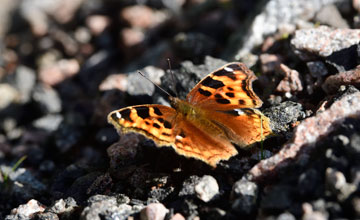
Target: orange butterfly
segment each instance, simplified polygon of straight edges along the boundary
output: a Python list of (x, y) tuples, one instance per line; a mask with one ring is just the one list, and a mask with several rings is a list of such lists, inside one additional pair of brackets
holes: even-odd
[(172, 108), (163, 105), (153, 104), (132, 106), (113, 111), (108, 116), (108, 122), (114, 125), (117, 130), (125, 133), (130, 132), (136, 132), (142, 134), (151, 139), (159, 146), (172, 146), (178, 154), (199, 159), (214, 167), (221, 160), (227, 160), (238, 153), (233, 143), (243, 148), (245, 148), (262, 139), (272, 133), (270, 126), (270, 120), (256, 109), (262, 105), (260, 98), (253, 92), (252, 83), (256, 78), (253, 72), (241, 63), (234, 62), (227, 64), (208, 75), (197, 84), (190, 92), (184, 100), (174, 97), (169, 97)]

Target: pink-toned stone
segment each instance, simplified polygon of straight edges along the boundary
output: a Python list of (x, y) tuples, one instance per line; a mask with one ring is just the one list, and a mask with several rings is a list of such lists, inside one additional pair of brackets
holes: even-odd
[(18, 207), (11, 210), (11, 215), (15, 215), (18, 214), (27, 217), (31, 218), (35, 213), (39, 213), (44, 212), (44, 211), (46, 207), (38, 202), (37, 200), (31, 199), (25, 204), (21, 205)]
[(139, 44), (142, 43), (145, 37), (144, 33), (140, 30), (135, 28), (124, 28), (121, 32), (121, 36), (123, 44), (127, 47), (131, 47)]
[(122, 19), (129, 23), (131, 27), (146, 28), (152, 27), (154, 22), (154, 12), (151, 8), (144, 5), (134, 5), (136, 6), (131, 6), (127, 7), (122, 10), (120, 15)]
[(339, 89), (341, 85), (352, 85), (358, 88), (360, 88), (360, 65), (354, 70), (352, 70), (339, 73), (335, 75), (332, 75), (327, 78), (322, 86), (322, 88), (325, 92), (329, 94), (334, 93)]
[(113, 74), (111, 75), (110, 75), (100, 84), (99, 89), (101, 91), (116, 89), (120, 90), (121, 91), (126, 91), (128, 82), (126, 74)]
[(280, 64), (279, 72), (283, 74), (285, 77), (281, 80), (276, 89), (276, 91), (281, 92), (295, 92), (302, 91), (303, 89), (302, 83), (299, 77), (299, 73), (295, 70), (291, 69), (285, 65), (284, 64)]
[(94, 35), (98, 35), (102, 33), (110, 24), (110, 20), (107, 16), (101, 15), (91, 15), (93, 16), (89, 16), (86, 20), (86, 23), (90, 30)]
[(279, 152), (267, 159), (261, 161), (250, 170), (248, 174), (248, 179), (256, 181), (260, 181), (266, 178), (276, 175), (280, 169), (284, 168), (293, 163), (306, 160), (309, 156), (310, 152), (316, 147), (316, 143), (331, 132), (335, 130), (339, 124), (343, 122), (346, 117), (360, 117), (360, 92), (358, 92), (348, 95), (334, 102), (328, 109), (302, 121), (295, 129), (293, 137), (289, 142), (285, 144)]
[(80, 71), (80, 66), (77, 60), (73, 59), (68, 60), (62, 59), (57, 62), (52, 64), (53, 65), (44, 66), (44, 67), (40, 69), (39, 75), (39, 79), (46, 84), (52, 86), (57, 84), (65, 80), (66, 79), (71, 77), (78, 73), (79, 69)]
[(162, 204), (160, 203), (151, 203), (145, 208), (141, 211), (140, 215), (140, 219), (143, 220), (161, 220), (165, 219), (166, 214), (170, 211)]
[(170, 220), (185, 220), (185, 217), (180, 214), (181, 213), (177, 213), (173, 216), (172, 216)]

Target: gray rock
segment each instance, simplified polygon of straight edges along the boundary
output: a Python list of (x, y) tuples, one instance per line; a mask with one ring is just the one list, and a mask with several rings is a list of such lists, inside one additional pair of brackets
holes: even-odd
[(343, 18), (338, 9), (335, 5), (331, 4), (329, 4), (320, 9), (316, 14), (315, 18), (314, 19), (315, 22), (319, 22), (321, 24), (327, 25), (332, 27), (341, 28), (349, 28), (349, 26), (344, 18)]
[(89, 205), (85, 207), (81, 214), (81, 219), (87, 220), (91, 220), (110, 219), (117, 219), (124, 220), (128, 218), (132, 213), (132, 208), (131, 206), (126, 204), (122, 204), (118, 205), (117, 202), (116, 197), (101, 195), (97, 195), (90, 197), (88, 200)]
[(36, 81), (36, 77), (35, 72), (31, 69), (27, 67), (23, 66), (19, 66), (16, 70), (14, 77), (14, 83), (15, 87), (19, 90), (21, 97), (21, 103), (25, 103), (28, 102), (31, 96), (31, 92), (33, 89), (35, 85)]
[(73, 212), (75, 211), (78, 206), (76, 202), (72, 197), (69, 197), (64, 200), (65, 199), (60, 199), (56, 201), (50, 206), (48, 207), (47, 211), (51, 212), (52, 213), (59, 214), (63, 217), (68, 216), (66, 217), (70, 217)]
[(354, 185), (346, 182), (346, 179), (343, 173), (339, 171), (337, 171), (331, 168), (327, 168), (326, 170), (325, 183), (330, 193), (336, 195), (339, 201), (343, 201), (347, 199), (352, 193), (356, 191), (357, 187)]
[(0, 110), (5, 108), (9, 106), (10, 104), (15, 102), (15, 103), (20, 101), (21, 94), (20, 93), (17, 89), (12, 86), (8, 84), (3, 83), (1, 84), (0, 85), (0, 92), (1, 96), (0, 103)]
[(314, 77), (319, 77), (324, 76), (328, 74), (328, 71), (324, 63), (320, 61), (315, 61), (311, 62), (307, 62), (306, 64), (309, 70), (310, 74)]
[(35, 101), (39, 103), (44, 113), (59, 113), (61, 110), (61, 102), (60, 98), (55, 90), (50, 87), (46, 87), (46, 86), (42, 84), (39, 84), (35, 86), (32, 96)]
[(286, 212), (281, 214), (277, 217), (277, 219), (275, 220), (294, 220), (296, 219), (295, 216), (290, 213)]
[(294, 52), (303, 60), (307, 60), (319, 58), (327, 58), (327, 62), (334, 65), (338, 69), (342, 67), (345, 71), (354, 68), (357, 64), (357, 46), (360, 41), (360, 30), (356, 29), (338, 29), (330, 28), (326, 26), (321, 26), (317, 28), (297, 30), (291, 42), (292, 47), (294, 48)]
[[(45, 212), (43, 213), (37, 214), (36, 217), (37, 220), (58, 220), (60, 219), (58, 215), (54, 213), (50, 212)], [(62, 218), (63, 220), (63, 217)]]
[(45, 130), (46, 131), (51, 132), (56, 131), (63, 120), (63, 116), (59, 114), (49, 114), (37, 119), (33, 122), (33, 126), (36, 128)]
[(30, 219), (37, 213), (42, 212), (45, 210), (45, 206), (39, 203), (37, 200), (31, 199), (31, 200), (26, 203), (27, 204), (20, 205), (19, 207), (12, 209), (10, 215), (9, 215), (5, 217), (5, 220), (23, 220)]
[(263, 113), (268, 117), (271, 119), (271, 127), (274, 132), (283, 132), (288, 130), (290, 125), (295, 122), (305, 117), (305, 113), (302, 111), (302, 107), (301, 104), (289, 101), (285, 101), (287, 102), (283, 102), (278, 105), (264, 110)]
[[(292, 26), (294, 30), (296, 25), (303, 21), (308, 21), (314, 18), (316, 12), (326, 5), (332, 3), (340, 1), (338, 0), (294, 0), (290, 1), (284, 0), (271, 0), (266, 2), (264, 6), (260, 7), (263, 10), (259, 13), (255, 10), (257, 14), (250, 26), (239, 28), (238, 32), (234, 33), (229, 42), (227, 48), (225, 55), (230, 60), (239, 60), (245, 58), (253, 48), (262, 44), (265, 37), (266, 36), (276, 33), (280, 29), (286, 26)], [(245, 34), (243, 30), (247, 30)]]
[[(128, 75), (127, 91), (130, 95), (134, 96), (139, 95), (147, 95), (151, 96), (154, 94), (155, 90), (155, 85), (142, 76), (137, 72), (133, 72)], [(160, 79), (164, 74), (165, 72), (161, 69), (151, 66), (149, 66), (139, 71), (141, 72), (148, 78), (156, 84), (159, 85), (160, 83)]]
[(179, 193), (179, 196), (186, 196), (195, 195), (195, 185), (197, 185), (200, 181), (201, 178), (197, 176), (193, 175), (188, 178), (188, 179), (183, 182), (183, 184), (182, 188)]
[(204, 175), (197, 184), (196, 183), (194, 190), (195, 188), (196, 195), (198, 198), (205, 202), (208, 202), (214, 198), (219, 192), (219, 187), (217, 182), (215, 178), (211, 176), (207, 175)]
[(235, 199), (232, 205), (232, 208), (235, 212), (248, 215), (254, 211), (256, 207), (258, 195), (258, 185), (253, 182), (244, 179), (237, 181), (233, 186), (231, 196), (234, 200)]

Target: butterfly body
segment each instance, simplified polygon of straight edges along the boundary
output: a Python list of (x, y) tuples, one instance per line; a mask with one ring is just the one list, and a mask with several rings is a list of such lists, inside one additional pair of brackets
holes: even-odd
[(142, 134), (151, 139), (159, 146), (172, 146), (176, 152), (184, 156), (197, 158), (214, 167), (221, 160), (226, 160), (237, 154), (237, 150), (233, 144), (245, 148), (261, 140), (271, 133), (270, 122), (268, 118), (255, 108), (260, 107), (262, 103), (253, 91), (251, 85), (252, 81), (257, 78), (244, 64), (238, 63), (229, 63), (210, 74), (198, 83), (190, 92), (184, 100), (174, 97), (169, 97), (172, 108), (162, 105), (142, 105), (127, 107), (111, 112), (108, 116), (108, 121), (115, 126), (116, 129), (124, 133), (131, 132), (136, 132)]

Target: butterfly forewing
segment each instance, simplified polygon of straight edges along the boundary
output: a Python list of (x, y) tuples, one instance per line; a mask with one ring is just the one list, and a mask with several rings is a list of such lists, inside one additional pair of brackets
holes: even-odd
[(256, 78), (253, 72), (247, 68), (244, 64), (235, 62), (233, 63), (229, 63), (208, 75), (193, 88), (187, 96), (187, 101), (196, 106), (203, 108), (208, 108), (216, 110), (227, 110), (243, 108), (256, 108), (261, 106), (262, 102), (258, 96), (254, 92), (252, 88), (252, 83)]
[(175, 109), (166, 106), (160, 105), (140, 105), (124, 108), (111, 112), (108, 116), (108, 121), (115, 126), (117, 130), (125, 133), (130, 132), (137, 132), (142, 134), (154, 140), (157, 144), (164, 145), (168, 145), (173, 143), (175, 139), (174, 135), (173, 130), (175, 123), (176, 112)]

